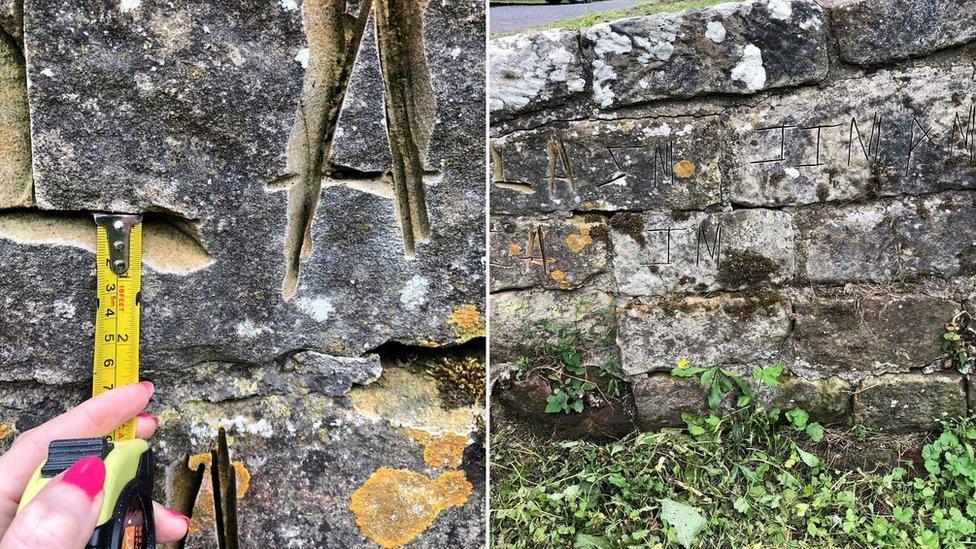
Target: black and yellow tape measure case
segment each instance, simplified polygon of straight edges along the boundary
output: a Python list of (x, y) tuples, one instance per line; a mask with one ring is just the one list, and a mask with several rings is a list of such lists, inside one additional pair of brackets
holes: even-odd
[(21, 501), (20, 508), (26, 506), (51, 479), (66, 470), (83, 457), (98, 456), (104, 461), (106, 468), (103, 503), (96, 527), (86, 547), (93, 549), (143, 549), (155, 547), (155, 536), (152, 498), (153, 482), (153, 457), (145, 440), (112, 441), (106, 437), (100, 438), (58, 440), (50, 443), (47, 461), (34, 474)]

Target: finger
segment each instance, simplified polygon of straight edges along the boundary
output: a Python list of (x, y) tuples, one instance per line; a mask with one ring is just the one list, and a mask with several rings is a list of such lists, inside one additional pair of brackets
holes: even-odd
[(156, 543), (166, 543), (178, 541), (182, 539), (187, 535), (191, 521), (189, 518), (174, 510), (165, 507), (157, 502), (153, 502), (154, 510), (154, 521), (156, 533)]
[(0, 549), (68, 549), (83, 548), (89, 540), (96, 525), (103, 498), (102, 491), (106, 475), (104, 462), (96, 456), (89, 456), (79, 460), (61, 475), (51, 480), (16, 516), (0, 542)]
[(137, 438), (145, 440), (153, 436), (159, 424), (159, 418), (151, 414), (140, 412), (136, 417), (135, 433)]
[(117, 388), (97, 396), (18, 437), (8, 452), (0, 457), (0, 499), (17, 502), (34, 471), (46, 458), (49, 443), (56, 439), (99, 437), (109, 433), (145, 408), (154, 391), (152, 383), (143, 382)]

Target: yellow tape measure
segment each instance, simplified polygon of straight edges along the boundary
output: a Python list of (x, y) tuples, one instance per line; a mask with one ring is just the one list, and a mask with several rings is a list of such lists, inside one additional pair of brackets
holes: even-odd
[[(97, 266), (97, 293), (98, 303), (95, 331), (92, 395), (96, 396), (111, 389), (139, 381), (139, 347), (141, 268), (142, 260), (142, 229), (141, 216), (96, 214), (97, 234), (96, 254)], [(135, 439), (135, 422), (133, 418), (117, 429), (112, 438), (118, 441)]]

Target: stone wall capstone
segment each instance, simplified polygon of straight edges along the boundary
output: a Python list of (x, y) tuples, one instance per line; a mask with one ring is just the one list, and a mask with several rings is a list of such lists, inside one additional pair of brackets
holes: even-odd
[[(973, 303), (976, 258), (976, 23), (971, 3), (958, 0), (888, 1), (752, 0), (609, 22), (578, 30), (554, 30), (493, 39), (490, 44), (492, 271), (492, 326), (518, 326), (548, 314), (553, 318), (572, 301), (592, 303), (591, 295), (611, 296), (616, 341), (600, 352), (616, 354), (620, 376), (631, 379), (638, 424), (647, 429), (681, 424), (680, 412), (700, 410), (704, 397), (699, 389), (667, 374), (681, 357), (701, 366), (721, 365), (742, 372), (782, 360), (787, 366), (783, 387), (762, 394), (763, 403), (803, 407), (826, 422), (859, 423), (889, 433), (931, 430), (939, 419), (968, 411), (969, 380), (955, 371), (941, 346), (946, 324)], [(513, 335), (492, 340), (492, 356), (515, 363), (525, 347)]]

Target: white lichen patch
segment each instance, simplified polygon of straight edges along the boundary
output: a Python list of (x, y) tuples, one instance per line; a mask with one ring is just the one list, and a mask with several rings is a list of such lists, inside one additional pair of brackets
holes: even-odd
[(598, 59), (593, 61), (593, 82), (592, 87), (595, 101), (602, 107), (608, 107), (613, 104), (615, 95), (610, 86), (610, 82), (616, 80), (617, 76), (613, 68), (605, 63)]
[(420, 275), (415, 275), (409, 279), (403, 287), (400, 293), (400, 301), (407, 310), (414, 310), (421, 306), (426, 301), (430, 283), (429, 279)]
[(70, 300), (64, 299), (62, 300), (54, 300), (53, 305), (54, 311), (57, 316), (61, 318), (68, 319), (74, 318), (76, 313), (76, 307)]
[(294, 60), (299, 63), (302, 67), (307, 69), (308, 67), (310, 56), (310, 48), (303, 48), (295, 56)]
[(742, 56), (739, 62), (733, 69), (731, 73), (732, 80), (739, 81), (743, 83), (751, 91), (757, 91), (763, 89), (766, 83), (767, 75), (762, 60), (761, 50), (753, 44), (747, 44), (744, 49)]
[(633, 50), (633, 44), (631, 39), (628, 35), (617, 33), (607, 22), (593, 26), (586, 30), (586, 37), (593, 45), (594, 52), (597, 56), (602, 58), (610, 54), (624, 54)]
[(271, 333), (271, 330), (268, 326), (260, 325), (248, 318), (235, 326), (235, 330), (238, 336), (242, 338), (253, 338), (258, 336), (263, 333)]
[(489, 45), (491, 68), (489, 76), (490, 90), (490, 111), (522, 108), (533, 102), (541, 102), (566, 93), (575, 93), (584, 90), (585, 82), (577, 52), (571, 50), (566, 44), (576, 44), (576, 33), (559, 29), (553, 29), (542, 33), (519, 35), (493, 40)]
[(782, 20), (789, 20), (792, 15), (792, 0), (769, 0), (767, 4), (771, 19)]
[(721, 21), (710, 21), (707, 25), (705, 37), (717, 44), (720, 44), (725, 41), (727, 32), (725, 27)]
[(141, 4), (141, 0), (120, 0), (120, 4), (119, 8), (121, 12), (125, 13), (137, 9)]
[(296, 0), (281, 0), (280, 4), (284, 9), (289, 10), (298, 10), (298, 5)]
[(319, 296), (311, 298), (305, 297), (299, 298), (295, 300), (295, 304), (298, 309), (311, 317), (318, 322), (325, 322), (336, 309), (329, 298)]

